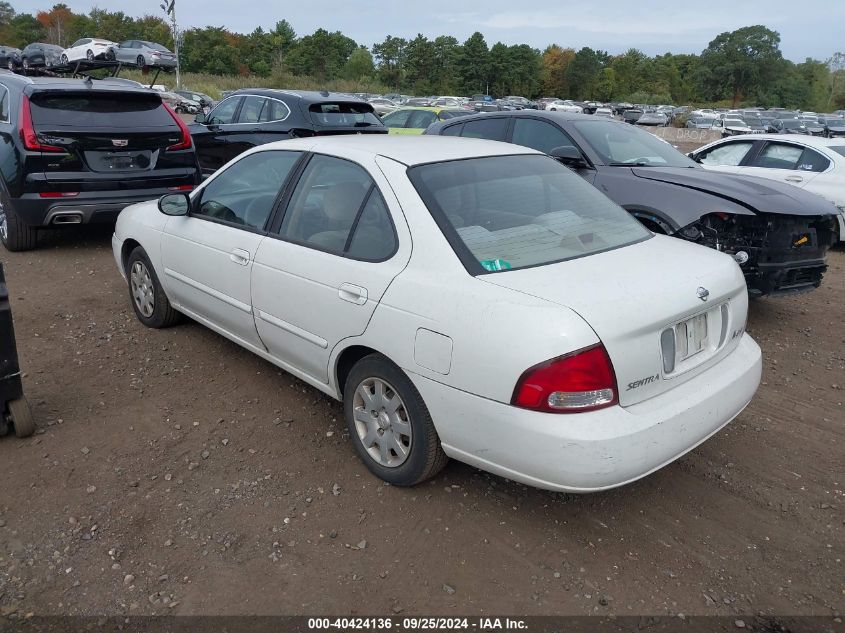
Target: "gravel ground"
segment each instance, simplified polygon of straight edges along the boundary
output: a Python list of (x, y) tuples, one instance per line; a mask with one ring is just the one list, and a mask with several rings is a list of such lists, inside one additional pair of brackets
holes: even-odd
[(797, 298), (753, 302), (748, 329), (764, 349), (764, 383), (748, 409), (725, 430), (677, 462), (633, 485), (601, 494), (573, 496), (530, 489), (454, 462), (434, 481), (411, 489), (391, 488), (372, 478), (358, 459), (346, 435), (339, 404), (194, 322), (156, 332), (137, 323), (110, 253), (109, 231), (72, 230), (48, 237), (40, 251), (0, 255), (7, 271), (26, 389), (40, 429), (32, 439), (0, 439), (0, 616), (63, 614), (503, 614), (794, 614), (839, 615), (845, 598), (845, 479), (843, 454), (845, 382), (845, 250), (834, 250), (822, 289)]

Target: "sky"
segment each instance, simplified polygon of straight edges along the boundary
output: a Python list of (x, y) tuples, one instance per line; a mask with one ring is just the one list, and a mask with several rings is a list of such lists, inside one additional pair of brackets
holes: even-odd
[[(247, 33), (259, 26), (270, 30), (278, 20), (287, 19), (300, 36), (321, 28), (336, 30), (369, 47), (389, 34), (401, 37), (452, 35), (462, 41), (477, 30), (482, 32), (490, 46), (499, 40), (507, 44), (525, 43), (541, 49), (551, 42), (577, 49), (586, 46), (616, 54), (635, 47), (650, 55), (666, 53), (700, 53), (718, 33), (760, 23), (780, 33), (783, 56), (799, 63), (808, 57), (823, 60), (844, 49), (845, 3), (841, 0), (806, 0), (797, 4), (794, 0), (708, 0), (701, 2), (686, 0), (580, 0), (543, 0), (519, 3), (512, 0), (396, 0), (392, 2), (361, 2), (357, 0), (320, 0), (313, 2), (176, 0), (179, 28), (222, 26), (234, 31)], [(161, 14), (160, 0), (108, 0), (98, 6), (136, 16), (144, 13)], [(18, 0), (11, 3), (17, 12), (36, 12), (54, 5), (55, 0)], [(87, 13), (98, 4), (87, 0), (63, 0), (73, 11)]]

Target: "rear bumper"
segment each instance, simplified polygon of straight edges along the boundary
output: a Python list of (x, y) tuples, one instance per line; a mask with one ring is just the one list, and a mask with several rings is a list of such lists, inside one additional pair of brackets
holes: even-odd
[(151, 189), (120, 192), (84, 192), (74, 198), (41, 198), (36, 194), (26, 194), (14, 200), (13, 204), (15, 213), (29, 226), (57, 228), (69, 224), (92, 224), (113, 223), (124, 208), (135, 203), (156, 199), (170, 192), (167, 188)]
[(495, 474), (536, 487), (555, 491), (583, 493), (603, 490), (627, 484), (647, 475), (674, 461), (709, 438), (736, 417), (752, 399), (761, 378), (761, 350), (748, 335), (744, 335), (738, 347), (726, 358), (689, 381), (646, 401), (624, 408), (617, 406), (593, 412), (567, 415), (532, 412), (472, 395), (416, 375), (410, 374), (431, 414), (445, 451), (449, 456)]

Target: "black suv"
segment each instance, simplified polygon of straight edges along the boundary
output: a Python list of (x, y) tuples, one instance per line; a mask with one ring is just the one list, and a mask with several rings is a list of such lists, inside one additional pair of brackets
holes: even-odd
[(204, 175), (209, 175), (241, 153), (256, 146), (284, 139), (322, 135), (370, 133), (388, 133), (388, 129), (375, 112), (372, 105), (349, 95), (337, 93), (258, 89), (244, 89), (228, 95), (208, 114), (198, 114), (190, 128)]
[(47, 78), (31, 78), (0, 71), (0, 241), (11, 251), (29, 250), (36, 246), (38, 230), (72, 224), (113, 222), (123, 208), (133, 203), (153, 199), (169, 192), (191, 190), (199, 181), (199, 167), (186, 124), (162, 103), (160, 95), (152, 90), (132, 87), (121, 81)]

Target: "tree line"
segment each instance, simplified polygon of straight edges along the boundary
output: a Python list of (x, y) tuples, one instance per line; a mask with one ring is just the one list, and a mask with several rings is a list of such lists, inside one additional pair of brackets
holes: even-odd
[[(339, 32), (320, 28), (311, 34), (299, 36), (288, 22), (280, 19), (270, 31), (259, 27), (247, 35), (219, 27), (190, 28), (182, 33), (181, 60), (183, 71), (219, 75), (259, 76), (281, 86), (293, 79), (308, 78), (315, 86), (343, 80), (352, 81), (362, 90), (379, 89), (418, 95), (488, 93), (497, 96), (520, 95), (532, 98), (547, 96), (607, 102), (748, 105), (776, 106), (824, 111), (845, 107), (845, 53), (836, 53), (825, 61), (808, 58), (799, 64), (782, 57), (779, 33), (759, 24), (717, 35), (699, 55), (669, 53), (651, 56), (633, 48), (616, 55), (584, 46), (578, 50), (553, 43), (541, 51), (526, 44), (509, 45), (499, 42), (490, 46), (482, 33), (476, 32), (463, 42), (445, 34), (432, 39), (421, 34), (412, 39), (390, 36), (368, 47)], [(8, 2), (0, 1), (0, 44), (21, 47), (36, 40), (67, 46), (80, 37), (97, 36), (113, 40), (140, 39), (155, 41), (172, 48), (174, 42), (168, 22), (154, 14), (135, 17), (94, 7), (88, 14), (76, 14), (62, 3), (35, 14), (17, 13)]]

